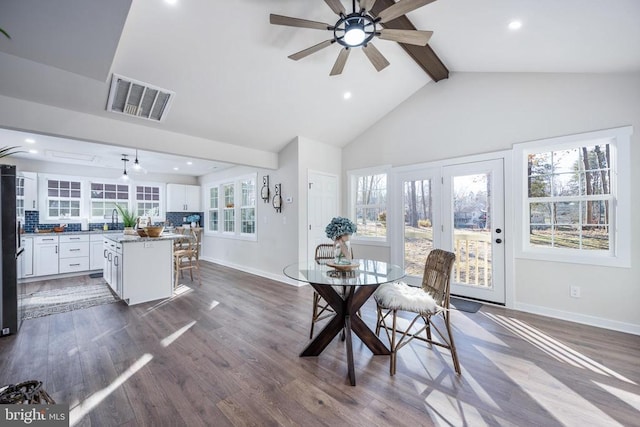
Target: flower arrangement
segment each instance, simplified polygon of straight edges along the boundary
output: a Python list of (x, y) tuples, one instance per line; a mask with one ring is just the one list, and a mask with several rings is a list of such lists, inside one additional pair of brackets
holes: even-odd
[(193, 222), (197, 222), (196, 223), (200, 221), (200, 215), (196, 214), (193, 214), (186, 217), (186, 221), (189, 223)]
[(342, 236), (347, 235), (351, 235), (357, 231), (357, 227), (350, 219), (343, 217), (334, 217), (328, 225), (326, 226), (325, 231), (327, 237), (334, 241)]

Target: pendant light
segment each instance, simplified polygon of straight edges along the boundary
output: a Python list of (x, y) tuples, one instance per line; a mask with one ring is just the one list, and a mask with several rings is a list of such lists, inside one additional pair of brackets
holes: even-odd
[(138, 151), (136, 148), (136, 155), (133, 166), (136, 171), (139, 171), (141, 168), (138, 158)]
[(127, 180), (129, 179), (129, 177), (127, 173), (127, 162), (129, 161), (128, 156), (129, 155), (123, 154), (122, 154), (123, 168), (123, 174), (120, 179)]

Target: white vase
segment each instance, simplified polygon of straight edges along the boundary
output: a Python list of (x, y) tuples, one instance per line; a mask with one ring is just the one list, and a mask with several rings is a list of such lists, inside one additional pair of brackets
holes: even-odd
[(335, 240), (334, 251), (334, 263), (339, 264), (350, 264), (352, 259), (351, 252), (350, 244), (349, 235), (343, 235)]

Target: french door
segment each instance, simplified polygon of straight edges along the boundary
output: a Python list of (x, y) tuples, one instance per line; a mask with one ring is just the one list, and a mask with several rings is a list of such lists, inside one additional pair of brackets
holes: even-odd
[(495, 159), (426, 169), (399, 174), (397, 182), (401, 185), (402, 202), (396, 199), (402, 208), (401, 212), (396, 211), (402, 219), (402, 231), (398, 233), (403, 244), (393, 246), (402, 250), (392, 250), (392, 260), (396, 263), (400, 262), (406, 270), (409, 282), (419, 285), (422, 275), (427, 254), (431, 248), (440, 248), (456, 253), (456, 258), (452, 278), (451, 294), (504, 304), (505, 300), (504, 254), (504, 220), (503, 159)]

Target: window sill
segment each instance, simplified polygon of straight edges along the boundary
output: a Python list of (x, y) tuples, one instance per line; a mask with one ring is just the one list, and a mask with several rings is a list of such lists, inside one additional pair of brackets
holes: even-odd
[(618, 256), (580, 254), (580, 255), (550, 252), (548, 251), (543, 252), (529, 251), (521, 251), (515, 254), (515, 258), (519, 259), (545, 261), (557, 262), (575, 264), (588, 265), (606, 267), (629, 268), (631, 267), (630, 257)]

